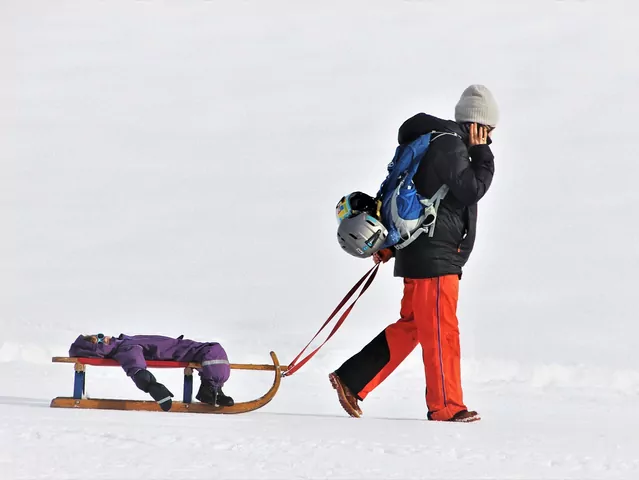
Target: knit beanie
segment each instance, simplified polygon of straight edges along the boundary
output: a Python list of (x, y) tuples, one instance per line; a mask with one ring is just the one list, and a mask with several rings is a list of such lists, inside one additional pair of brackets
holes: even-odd
[(499, 112), (497, 104), (491, 92), (484, 85), (471, 85), (464, 90), (455, 108), (455, 121), (459, 123), (466, 123), (464, 122), (475, 123), (495, 127), (499, 119)]

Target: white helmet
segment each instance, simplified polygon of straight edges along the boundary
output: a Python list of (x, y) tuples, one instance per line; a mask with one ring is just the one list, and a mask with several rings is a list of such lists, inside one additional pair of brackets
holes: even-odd
[(340, 222), (337, 233), (338, 241), (343, 250), (353, 256), (360, 258), (366, 258), (371, 256), (378, 252), (382, 247), (386, 239), (388, 232), (382, 223), (367, 212), (362, 212), (344, 219)]

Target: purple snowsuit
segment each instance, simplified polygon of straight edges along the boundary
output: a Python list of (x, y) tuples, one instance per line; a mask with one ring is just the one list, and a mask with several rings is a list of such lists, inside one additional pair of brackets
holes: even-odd
[(87, 357), (110, 358), (116, 360), (122, 367), (128, 376), (132, 377), (139, 371), (147, 368), (146, 360), (164, 360), (186, 362), (201, 362), (202, 368), (198, 369), (201, 380), (206, 381), (215, 386), (223, 386), (230, 376), (230, 367), (226, 352), (219, 343), (213, 342), (202, 343), (180, 337), (174, 338), (157, 335), (142, 335), (128, 336), (121, 333), (119, 337), (112, 337), (109, 344), (101, 343), (94, 344), (80, 335), (72, 344), (69, 351), (70, 357)]

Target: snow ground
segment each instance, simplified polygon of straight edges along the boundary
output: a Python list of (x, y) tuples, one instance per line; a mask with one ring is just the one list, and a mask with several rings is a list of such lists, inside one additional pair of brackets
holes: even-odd
[[(639, 477), (639, 358), (636, 353), (635, 272), (639, 264), (634, 203), (637, 199), (633, 97), (639, 78), (639, 36), (634, 29), (639, 8), (631, 1), (323, 1), (80, 1), (4, 0), (0, 4), (0, 221), (5, 228), (0, 240), (0, 474), (3, 479), (408, 478), (630, 479)], [(237, 416), (51, 410), (50, 398), (71, 392), (72, 367), (50, 364), (50, 356), (64, 355), (78, 332), (155, 333), (221, 341), (234, 362), (266, 363), (271, 349), (286, 363), (303, 347), (346, 292), (371, 265), (344, 256), (335, 243), (333, 205), (346, 191), (374, 191), (394, 150), (397, 127), (419, 110), (450, 118), (459, 93), (470, 83), (485, 83), (495, 92), (503, 115), (495, 135), (496, 177), (481, 205), (477, 246), (462, 280), (460, 304), (464, 385), (467, 404), (484, 416), (476, 425), (435, 424), (424, 420), (423, 377), (418, 350), (362, 405), (366, 416), (357, 420), (345, 417), (325, 376), (396, 317), (402, 288), (387, 264), (338, 334), (298, 373), (285, 380), (276, 398), (261, 411)], [(118, 369), (90, 369), (87, 388), (91, 396), (145, 398)], [(269, 388), (269, 374), (235, 371), (225, 390), (239, 400), (256, 398)], [(180, 371), (156, 373), (180, 395)]]

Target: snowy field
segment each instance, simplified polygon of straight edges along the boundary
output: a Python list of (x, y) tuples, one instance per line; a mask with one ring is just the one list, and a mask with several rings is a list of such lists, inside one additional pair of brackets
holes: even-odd
[[(633, 1), (438, 1), (148, 0), (0, 0), (0, 342), (0, 476), (1, 480), (268, 479), (639, 479), (639, 327), (635, 309), (638, 261), (636, 115), (639, 78), (639, 6)], [(51, 363), (81, 333), (152, 333), (222, 342), (234, 363), (267, 363), (272, 349), (284, 364), (291, 361), (371, 263), (345, 256), (335, 241), (334, 203), (344, 194), (357, 189), (374, 193), (395, 150), (398, 126), (420, 110), (450, 119), (462, 89), (481, 82), (493, 90), (502, 111), (494, 138), (496, 173), (493, 185), (479, 206), (478, 240), (461, 284), (459, 309), (465, 402), (482, 415), (482, 422), (467, 425), (427, 422), (420, 348), (362, 404), (364, 418), (352, 420), (341, 409), (326, 376), (397, 317), (402, 281), (392, 277), (392, 263), (384, 266), (339, 333), (300, 371), (285, 379), (276, 398), (260, 411), (234, 416), (50, 409), (51, 397), (71, 394), (73, 366)], [(146, 398), (119, 369), (89, 369), (86, 392), (93, 397)], [(224, 390), (240, 402), (261, 396), (273, 381), (269, 372), (234, 372)], [(154, 371), (178, 398), (181, 394), (181, 371)]]

